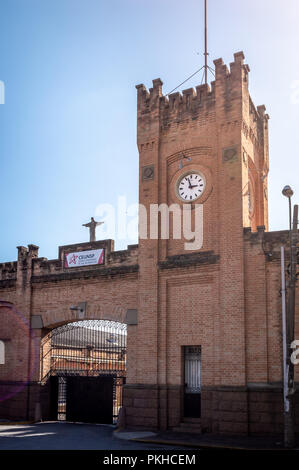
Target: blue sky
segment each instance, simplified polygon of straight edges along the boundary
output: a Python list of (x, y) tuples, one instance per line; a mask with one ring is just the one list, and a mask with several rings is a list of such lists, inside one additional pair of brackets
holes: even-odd
[[(89, 240), (87, 230), (82, 226), (95, 212), (100, 203), (117, 203), (117, 196), (126, 196), (128, 204), (138, 201), (138, 154), (136, 144), (136, 84), (143, 83), (150, 88), (152, 79), (159, 77), (163, 80), (166, 94), (203, 64), (203, 0), (118, 0), (0, 0), (0, 78), (5, 84), (5, 105), (0, 105), (0, 171), (1, 177), (0, 234), (0, 261), (16, 260), (16, 245), (39, 244), (41, 257), (56, 258), (59, 245)], [(294, 201), (299, 202), (299, 127), (299, 72), (298, 33), (299, 15), (298, 0), (209, 0), (209, 41), (210, 63), (221, 56), (227, 64), (232, 61), (234, 52), (243, 50), (251, 69), (250, 80), (251, 94), (256, 105), (265, 104), (270, 115), (270, 167), (269, 182), (270, 230), (286, 229), (288, 222), (287, 201), (280, 195), (284, 184), (291, 184), (295, 191)], [(121, 249), (135, 240), (116, 240), (116, 248)], [(197, 76), (182, 88), (198, 85), (202, 77)]]

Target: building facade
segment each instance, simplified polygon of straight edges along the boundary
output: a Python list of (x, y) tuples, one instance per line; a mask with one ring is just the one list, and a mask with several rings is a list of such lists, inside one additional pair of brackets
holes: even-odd
[[(18, 261), (0, 265), (0, 340), (5, 346), (5, 363), (0, 366), (0, 412), (2, 417), (31, 419), (40, 400), (39, 366), (40, 340), (53, 328), (82, 318), (77, 310), (69, 309), (73, 304), (86, 303), (84, 318), (120, 321), (128, 324), (127, 353), (127, 380), (123, 390), (124, 415), (127, 427), (144, 427), (152, 429), (172, 429), (195, 425), (198, 431), (237, 434), (281, 433), (283, 420), (282, 380), (281, 302), (280, 245), (288, 246), (288, 232), (268, 232), (268, 117), (263, 106), (255, 107), (249, 93), (249, 67), (244, 62), (244, 55), (239, 51), (228, 69), (221, 59), (215, 61), (215, 80), (210, 87), (205, 84), (163, 97), (161, 79), (154, 80), (150, 91), (143, 85), (137, 85), (137, 137), (140, 163), (139, 184), (139, 201), (145, 214), (140, 225), (139, 243), (123, 251), (114, 251), (110, 240), (60, 247), (57, 261), (39, 258), (37, 246), (18, 247)], [(200, 247), (174, 233), (175, 225), (170, 223), (167, 235), (160, 216), (156, 236), (151, 233), (153, 208), (160, 206), (160, 213), (174, 205), (181, 210), (187, 207), (191, 229), (196, 232), (198, 212), (201, 218)], [(105, 250), (104, 264), (69, 268), (64, 263), (66, 253), (101, 248)], [(171, 210), (170, 222), (176, 217)]]

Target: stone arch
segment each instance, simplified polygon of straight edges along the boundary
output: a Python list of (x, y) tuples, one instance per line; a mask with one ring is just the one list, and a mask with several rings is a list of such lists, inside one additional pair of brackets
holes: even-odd
[[(90, 406), (94, 406), (95, 415), (92, 414), (92, 419), (104, 419), (99, 416), (105, 408), (107, 414), (111, 406), (111, 413), (110, 418), (115, 422), (122, 404), (122, 390), (126, 379), (127, 363), (127, 324), (108, 320), (82, 320), (70, 321), (45, 332), (45, 336), (41, 339), (40, 364), (41, 408), (43, 416), (60, 421), (72, 418), (70, 390), (77, 389), (87, 380), (88, 388), (86, 392), (79, 391), (82, 401), (79, 412), (83, 423), (90, 414)], [(93, 397), (99, 393), (103, 385), (103, 390), (95, 402)], [(105, 384), (109, 380), (110, 386), (105, 392)], [(53, 384), (55, 385), (57, 391), (53, 393)], [(54, 411), (54, 415), (49, 416)]]
[[(94, 304), (88, 302), (84, 313), (81, 317), (78, 310), (72, 309), (73, 306), (56, 311), (47, 311), (42, 313), (43, 327), (49, 329), (54, 329), (60, 326), (70, 323), (82, 320), (108, 320), (121, 323), (126, 323), (126, 314), (130, 306), (112, 305), (114, 304), (108, 305)], [(78, 307), (75, 303), (73, 307)]]
[(14, 304), (8, 301), (6, 301), (0, 300), (0, 309), (3, 308), (8, 308), (15, 309), (15, 308)]

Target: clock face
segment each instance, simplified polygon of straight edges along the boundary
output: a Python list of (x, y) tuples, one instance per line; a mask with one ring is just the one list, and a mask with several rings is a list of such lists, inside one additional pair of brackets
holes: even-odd
[(177, 184), (177, 193), (180, 199), (184, 201), (194, 201), (200, 197), (204, 191), (205, 187), (205, 181), (203, 177), (198, 173), (194, 172), (190, 172), (180, 178)]

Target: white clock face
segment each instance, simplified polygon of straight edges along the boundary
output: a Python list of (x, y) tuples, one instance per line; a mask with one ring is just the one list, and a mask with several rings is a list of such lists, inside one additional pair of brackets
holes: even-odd
[(177, 191), (178, 195), (181, 200), (190, 202), (195, 200), (199, 198), (202, 194), (205, 188), (205, 181), (203, 177), (198, 173), (194, 172), (190, 172), (190, 173), (185, 175), (179, 179), (177, 186)]

